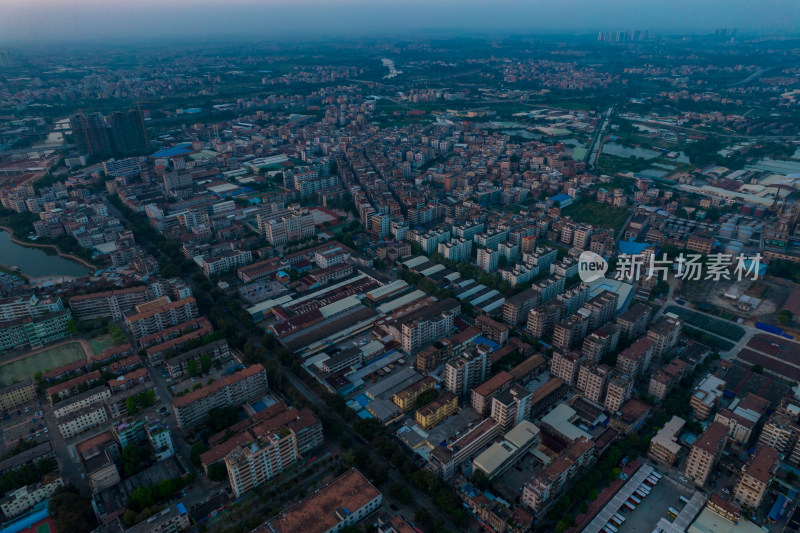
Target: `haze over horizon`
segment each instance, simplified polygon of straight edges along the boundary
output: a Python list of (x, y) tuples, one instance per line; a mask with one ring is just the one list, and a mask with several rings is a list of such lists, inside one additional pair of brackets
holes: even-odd
[(784, 0), (711, 0), (700, 2), (689, 0), (611, 0), (604, 2), (589, 0), (566, 0), (556, 3), (541, 1), (497, 0), (490, 2), (475, 0), (403, 1), (331, 0), (231, 0), (224, 4), (207, 0), (175, 0), (169, 3), (147, 0), (132, 2), (77, 0), (67, 3), (54, 0), (4, 0), (0, 9), (0, 42), (41, 43), (59, 41), (115, 41), (212, 38), (232, 37), (278, 39), (290, 37), (337, 36), (375, 36), (427, 30), (506, 32), (590, 32), (600, 30), (640, 30), (702, 33), (718, 28), (736, 28), (743, 32), (774, 33), (795, 33), (800, 25), (800, 3)]

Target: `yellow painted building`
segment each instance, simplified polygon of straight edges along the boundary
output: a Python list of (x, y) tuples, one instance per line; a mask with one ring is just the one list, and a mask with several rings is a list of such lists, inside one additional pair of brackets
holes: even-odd
[(458, 397), (453, 393), (448, 391), (443, 394), (436, 400), (420, 409), (416, 413), (416, 421), (423, 429), (427, 430), (436, 426), (448, 417), (456, 412), (458, 408)]

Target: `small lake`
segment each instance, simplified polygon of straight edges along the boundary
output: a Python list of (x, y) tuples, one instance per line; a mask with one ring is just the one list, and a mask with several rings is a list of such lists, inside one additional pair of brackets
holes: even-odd
[(78, 277), (87, 275), (89, 271), (80, 264), (57, 255), (50, 255), (43, 249), (23, 246), (12, 242), (8, 232), (0, 230), (0, 264), (17, 267), (24, 273), (33, 277), (56, 276), (63, 276)]
[(637, 147), (630, 147), (614, 143), (604, 143), (602, 152), (611, 155), (619, 157), (624, 157), (628, 158), (631, 157), (647, 159), (653, 159), (661, 155), (661, 153), (656, 151)]

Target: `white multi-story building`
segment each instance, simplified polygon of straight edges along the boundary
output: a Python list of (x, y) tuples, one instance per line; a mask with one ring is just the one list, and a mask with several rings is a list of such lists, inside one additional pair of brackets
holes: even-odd
[(201, 258), (201, 266), (204, 274), (208, 277), (221, 274), (238, 267), (247, 265), (252, 262), (252, 252), (249, 250), (234, 250), (217, 256)]
[(442, 242), (438, 244), (438, 253), (440, 254), (446, 259), (458, 262), (470, 261), (473, 241), (462, 238), (451, 239), (449, 242)]
[(242, 370), (173, 400), (173, 405), (179, 426), (183, 429), (187, 429), (206, 420), (209, 411), (216, 407), (238, 406), (246, 402), (254, 400), (266, 394), (268, 390), (267, 377), (263, 365), (255, 364)]
[(499, 265), (499, 260), (502, 255), (501, 251), (494, 250), (494, 251), (488, 248), (480, 248), (477, 254), (477, 258), (476, 262), (479, 267), (489, 273), (496, 271)]

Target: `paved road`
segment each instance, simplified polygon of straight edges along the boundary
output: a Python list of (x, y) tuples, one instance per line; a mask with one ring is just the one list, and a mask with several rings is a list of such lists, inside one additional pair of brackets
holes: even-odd
[[(76, 438), (70, 443), (64, 440), (58, 428), (53, 409), (46, 400), (42, 400), (42, 409), (44, 413), (45, 423), (49, 430), (48, 434), (51, 440), (53, 448), (61, 470), (61, 474), (63, 478), (74, 485), (84, 494), (91, 494), (91, 490), (87, 481), (80, 478), (83, 471), (83, 467), (80, 461), (78, 453), (75, 449), (74, 444), (87, 438), (91, 434), (86, 433), (82, 434)], [(104, 426), (103, 431), (108, 429)]]
[[(290, 369), (282, 366), (284, 379), (288, 380), (307, 400), (322, 411), (328, 412), (337, 418), (352, 441), (370, 448), (370, 443), (364, 439), (343, 419), (317, 396), (305, 383), (292, 373)], [(370, 456), (385, 468), (390, 482), (397, 482), (409, 487), (414, 498), (414, 502), (420, 507), (425, 507), (435, 515), (437, 514), (444, 519), (446, 528), (457, 530), (447, 516), (439, 512), (428, 495), (421, 492), (409, 484), (405, 480), (389, 462), (379, 454), (374, 453)], [(175, 420), (174, 411), (168, 419), (175, 443), (176, 449), (188, 458), (187, 445), (184, 440)], [(255, 346), (262, 346), (260, 338), (252, 333), (231, 314), (224, 310), (227, 319), (239, 329), (240, 333)], [(151, 369), (151, 374), (162, 399), (171, 398), (166, 382), (157, 369)], [(104, 196), (104, 203), (108, 206), (109, 210), (123, 222), (128, 221)], [(184, 279), (193, 291), (197, 291), (198, 287), (193, 278), (194, 272), (186, 272)], [(142, 236), (137, 234), (136, 238), (140, 245), (145, 246), (152, 243), (147, 242)], [(201, 482), (207, 480), (203, 477)]]
[[(336, 417), (352, 441), (369, 448), (372, 446), (364, 439), (343, 419), (324, 402), (300, 379), (284, 366), (283, 371), (283, 377), (289, 381), (307, 400), (319, 409)], [(390, 483), (399, 483), (407, 487), (411, 490), (414, 502), (420, 507), (425, 507), (435, 515), (438, 511), (430, 497), (411, 486), (383, 456), (377, 453), (372, 453), (371, 458), (379, 462), (384, 468), (388, 475)], [(261, 347), (260, 339), (249, 331), (232, 315), (226, 312), (226, 318), (233, 323), (250, 342)], [(451, 530), (457, 530), (446, 515), (440, 514), (445, 519), (445, 523)], [(399, 502), (395, 502), (398, 506), (402, 507)], [(186, 282), (193, 283), (192, 279)], [(326, 435), (326, 439), (332, 438)], [(383, 495), (386, 500), (387, 495)]]
[(599, 152), (602, 146), (602, 140), (608, 127), (610, 124), (613, 111), (613, 106), (608, 109), (606, 113), (599, 123), (591, 144), (589, 147), (587, 160), (590, 169), (595, 169), (597, 160), (599, 156)]

